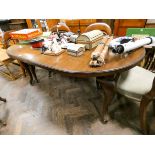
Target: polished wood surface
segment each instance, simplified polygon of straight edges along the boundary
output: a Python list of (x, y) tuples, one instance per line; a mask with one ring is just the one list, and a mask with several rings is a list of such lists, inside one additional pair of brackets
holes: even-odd
[(86, 51), (83, 55), (79, 57), (75, 57), (70, 55), (66, 52), (65, 52), (58, 56), (50, 56), (42, 54), (41, 55), (41, 51), (34, 49), (29, 45), (14, 45), (10, 47), (7, 50), (8, 55), (12, 58), (17, 59), (25, 63), (26, 63), (37, 66), (47, 69), (57, 71), (66, 74), (70, 76), (81, 77), (92, 77), (103, 76), (123, 71), (131, 68), (137, 64), (143, 59), (145, 55), (145, 51), (144, 48), (140, 48), (131, 53), (126, 57), (123, 57), (110, 54), (109, 55), (107, 59), (106, 64), (100, 67), (93, 68), (89, 66), (90, 59), (91, 53), (94, 49), (90, 51)]

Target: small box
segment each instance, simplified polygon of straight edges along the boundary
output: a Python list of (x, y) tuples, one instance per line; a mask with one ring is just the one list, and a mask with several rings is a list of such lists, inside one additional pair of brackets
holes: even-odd
[(79, 56), (83, 54), (85, 50), (85, 45), (81, 44), (72, 44), (66, 48), (68, 49), (67, 50), (68, 54), (72, 55), (73, 56)]
[(40, 29), (23, 29), (18, 31), (12, 32), (11, 31), (10, 35), (12, 39), (25, 40), (30, 40), (39, 36), (43, 33), (42, 32)]
[(88, 32), (84, 33), (79, 36), (78, 35), (77, 42), (79, 44), (85, 44), (86, 45), (86, 49), (91, 49), (97, 46), (100, 41), (101, 43), (101, 41), (103, 38), (103, 32), (99, 30), (95, 30)]

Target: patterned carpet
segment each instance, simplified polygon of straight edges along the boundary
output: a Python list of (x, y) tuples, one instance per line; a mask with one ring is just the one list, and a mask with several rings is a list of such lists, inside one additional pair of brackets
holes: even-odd
[(58, 74), (53, 74), (51, 78), (48, 77), (48, 71), (38, 68), (37, 69), (37, 73), (40, 83), (33, 86), (30, 86), (28, 77), (24, 78), (24, 77), (14, 81), (9, 81), (5, 78), (1, 76), (0, 79), (0, 97), (6, 97), (7, 101), (6, 105), (0, 102), (0, 120), (7, 120), (7, 126), (1, 126), (0, 134), (5, 134), (49, 134), (62, 135), (66, 134), (85, 135), (95, 135), (114, 134), (118, 135), (125, 134), (140, 134), (139, 129), (138, 105), (129, 102), (123, 98), (119, 103), (116, 99), (113, 105), (110, 106), (110, 114), (111, 120), (106, 124), (102, 124), (100, 121), (99, 116), (94, 106), (94, 104), (102, 105), (104, 96), (102, 90), (96, 90), (95, 79), (92, 78), (88, 79), (82, 79), (65, 77)]

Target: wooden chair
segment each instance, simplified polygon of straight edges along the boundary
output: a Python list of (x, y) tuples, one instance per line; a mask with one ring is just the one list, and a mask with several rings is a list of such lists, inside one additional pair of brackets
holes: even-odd
[(94, 30), (99, 30), (103, 31), (106, 35), (111, 35), (112, 33), (112, 31), (109, 25), (105, 23), (94, 23), (90, 25), (86, 28), (85, 32), (88, 32)]
[(70, 32), (71, 31), (69, 27), (65, 24), (61, 23), (59, 23), (59, 24), (54, 26), (51, 28), (50, 29), (51, 32), (57, 32), (57, 30), (60, 32)]
[(13, 40), (11, 39), (10, 32), (13, 32), (13, 30), (8, 31), (4, 32), (2, 40), (3, 49), (7, 49), (11, 44), (15, 44), (17, 41), (18, 40)]
[(9, 79), (14, 80), (20, 76), (21, 74), (22, 73), (18, 73), (18, 75), (14, 75), (12, 71), (11, 71), (9, 66), (11, 65), (9, 64), (14, 64), (19, 65), (21, 69), (23, 74), (25, 75), (25, 70), (21, 63), (18, 61), (16, 61), (8, 56), (6, 52), (6, 50), (10, 45), (10, 43), (13, 44), (17, 41), (11, 39), (10, 35), (11, 34), (9, 33), (13, 31), (7, 31), (8, 32), (4, 32), (4, 34), (2, 40), (3, 49), (0, 49), (0, 67), (6, 68), (4, 69), (6, 70), (2, 69), (4, 70), (0, 70), (1, 73), (9, 78)]
[[(154, 103), (155, 95), (155, 74), (148, 70), (142, 67), (138, 66), (137, 66), (133, 68), (120, 74), (117, 79), (116, 82), (116, 91), (117, 91), (119, 95), (125, 96), (125, 97), (130, 99), (134, 101), (136, 101), (140, 103), (140, 108), (139, 112), (140, 118), (140, 124), (142, 131), (144, 134), (148, 134), (149, 132), (149, 126), (147, 120), (147, 108), (149, 104), (150, 104), (152, 100), (154, 104), (155, 102)], [(132, 28), (127, 30), (127, 35), (130, 36), (133, 34), (139, 34), (138, 32), (143, 35), (146, 34), (152, 35), (151, 31), (149, 31), (150, 29), (145, 30), (140, 28), (141, 29), (133, 29)], [(99, 78), (98, 83), (103, 85), (104, 84), (106, 79), (100, 79)], [(151, 52), (155, 53), (155, 47), (152, 47)], [(155, 113), (155, 106), (153, 103), (153, 107)], [(153, 31), (153, 35), (155, 34)], [(142, 32), (143, 30), (143, 34)]]
[[(140, 118), (140, 124), (142, 131), (144, 134), (148, 134), (149, 132), (149, 128), (147, 120), (147, 108), (151, 101), (154, 101), (155, 98), (155, 74), (141, 67), (137, 66), (127, 71), (122, 73), (119, 77), (116, 84), (116, 89), (118, 93), (132, 100), (136, 101), (140, 103), (140, 112), (139, 110)], [(155, 104), (154, 106), (154, 113), (155, 111)]]

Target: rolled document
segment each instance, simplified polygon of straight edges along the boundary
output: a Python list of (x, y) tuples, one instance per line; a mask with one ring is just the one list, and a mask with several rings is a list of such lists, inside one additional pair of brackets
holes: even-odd
[(97, 60), (100, 55), (100, 54), (104, 48), (106, 43), (108, 39), (107, 35), (106, 37), (104, 37), (100, 43), (98, 45), (95, 50), (95, 51), (92, 52), (91, 57), (92, 60)]
[(93, 53), (92, 51), (91, 60), (89, 64), (92, 68), (93, 67), (103, 66), (101, 65), (105, 64), (105, 59), (108, 53), (109, 44), (113, 38), (114, 37), (109, 37), (111, 38), (105, 38), (104, 43), (106, 44), (99, 44), (95, 50)]
[(108, 40), (104, 48), (100, 54), (100, 56), (98, 60), (99, 62), (100, 60), (101, 65), (106, 62), (105, 61), (105, 60), (108, 54), (109, 46), (110, 43), (113, 38), (113, 36), (111, 36)]
[(136, 49), (145, 45), (151, 44), (151, 43), (155, 41), (155, 38), (153, 37), (148, 37), (138, 40), (134, 41), (136, 42), (130, 42), (118, 45), (117, 46), (115, 50), (112, 51), (115, 53), (121, 54), (127, 52), (128, 52), (132, 50)]
[(129, 41), (133, 41), (135, 39), (132, 37), (125, 36), (123, 37), (119, 37), (112, 40), (109, 45), (110, 48), (115, 49), (118, 45), (129, 42)]

